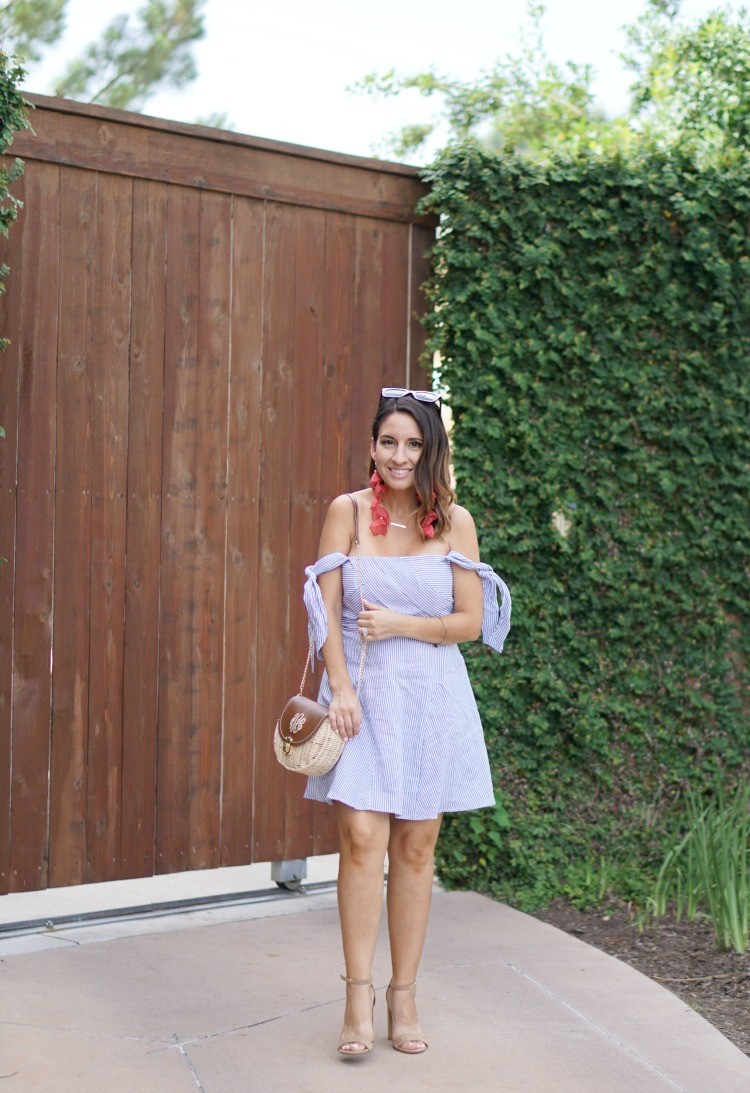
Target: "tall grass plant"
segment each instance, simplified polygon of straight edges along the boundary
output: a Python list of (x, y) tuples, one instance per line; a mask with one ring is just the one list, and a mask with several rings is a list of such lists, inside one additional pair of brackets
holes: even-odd
[(679, 918), (694, 919), (698, 913), (706, 913), (713, 925), (720, 948), (745, 952), (748, 946), (750, 922), (750, 781), (743, 780), (729, 799), (722, 784), (718, 781), (710, 797), (687, 791), (686, 802), (687, 832), (665, 859), (659, 873), (649, 907), (654, 918), (662, 917), (671, 905)]

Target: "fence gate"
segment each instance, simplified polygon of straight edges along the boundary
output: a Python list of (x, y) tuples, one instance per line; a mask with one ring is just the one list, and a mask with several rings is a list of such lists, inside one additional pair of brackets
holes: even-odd
[(425, 189), (414, 170), (35, 96), (34, 134), (19, 135), (12, 150), (26, 160), (26, 173), (14, 189), (25, 205), (1, 255), (11, 268), (0, 326), (13, 343), (0, 362), (0, 422), (8, 434), (0, 445), (0, 628), (0, 893), (327, 853), (337, 845), (330, 809), (301, 800), (302, 780), (276, 766), (270, 743), (273, 721), (303, 664), (306, 622), (301, 597), (304, 565), (315, 557), (323, 509), (335, 494), (365, 484), (369, 423), (383, 383), (425, 385), (415, 365), (424, 343), (418, 316), (434, 224), (414, 211)]

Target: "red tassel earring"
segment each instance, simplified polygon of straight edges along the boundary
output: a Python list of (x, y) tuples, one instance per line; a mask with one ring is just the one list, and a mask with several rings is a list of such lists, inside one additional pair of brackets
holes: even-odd
[(390, 521), (389, 514), (381, 503), (383, 493), (389, 491), (387, 486), (377, 470), (371, 476), (370, 483), (374, 496), (371, 506), (372, 520), (369, 526), (373, 535), (386, 535)]
[[(434, 538), (435, 534), (435, 529), (433, 525), (437, 522), (437, 513), (432, 509), (423, 519), (420, 523), (420, 527), (426, 539)], [(433, 494), (433, 501), (437, 500), (437, 491), (435, 490)], [(421, 505), (421, 496), (417, 493), (417, 500)]]
[(420, 526), (424, 534), (425, 538), (430, 539), (435, 536), (435, 529), (433, 525), (437, 522), (437, 513), (432, 509), (421, 522)]

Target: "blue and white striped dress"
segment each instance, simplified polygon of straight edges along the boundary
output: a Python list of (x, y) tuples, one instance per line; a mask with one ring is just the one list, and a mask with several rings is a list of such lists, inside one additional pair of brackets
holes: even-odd
[[(436, 818), (440, 813), (467, 810), (494, 805), (494, 794), (481, 722), (462, 655), (456, 644), (435, 646), (412, 638), (395, 637), (369, 642), (360, 697), (364, 717), (359, 734), (347, 742), (337, 765), (328, 774), (309, 778), (304, 797), (324, 802), (340, 801), (356, 809), (389, 813), (400, 819), (417, 820)], [(500, 652), (510, 627), (511, 600), (507, 587), (487, 564), (473, 562), (456, 551), (443, 555), (382, 557), (366, 555), (361, 556), (362, 594), (367, 601), (404, 614), (425, 617), (443, 616), (453, 612), (453, 565), (477, 572), (483, 582), (483, 641)], [(306, 569), (305, 602), (309, 617), (310, 637), (319, 653), (328, 635), (328, 619), (316, 578), (341, 566), (343, 587), (342, 625), (344, 650), (351, 679), (356, 682), (361, 646), (356, 622), (361, 606), (355, 559), (339, 552), (328, 555)], [(332, 696), (327, 675), (324, 671), (317, 700), (328, 706)]]

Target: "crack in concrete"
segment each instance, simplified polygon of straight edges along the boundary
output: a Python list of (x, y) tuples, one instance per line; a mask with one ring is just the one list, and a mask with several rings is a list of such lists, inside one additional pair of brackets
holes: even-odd
[(169, 1050), (176, 1046), (181, 1047), (200, 1043), (214, 1039), (228, 1036), (241, 1031), (245, 1031), (330, 1006), (344, 1003), (343, 999), (339, 998), (326, 1002), (318, 1003), (289, 1011), (246, 1024), (225, 1029), (185, 1039), (176, 1038), (175, 1044), (169, 1044), (163, 1047), (159, 1047), (147, 1054), (154, 1054)]
[(80, 1036), (88, 1039), (109, 1040), (124, 1042), (129, 1041), (148, 1043), (164, 1043), (168, 1046), (172, 1046), (170, 1037), (166, 1035), (141, 1036), (127, 1035), (113, 1033), (45, 1024), (34, 1024), (26, 1022), (16, 1022), (0, 1020), (0, 1028), (6, 1027), (16, 1029), (23, 1029), (56, 1033), (73, 1036)]
[[(527, 980), (602, 1036), (669, 1084), (680, 1093), (691, 1093), (655, 1064), (646, 1059), (634, 1049), (591, 1019), (553, 990), (542, 983), (529, 973), (510, 961), (502, 960), (482, 960), (459, 962), (439, 965), (439, 971), (472, 967), (505, 967)], [(440, 972), (424, 973), (423, 979), (431, 978)]]
[(177, 1034), (173, 1034), (175, 1042), (174, 1046), (176, 1047), (191, 1074), (192, 1077), (195, 1082), (198, 1093), (206, 1093), (195, 1066), (185, 1049), (184, 1044), (180, 1042)]
[(531, 983), (557, 1003), (564, 1007), (606, 1039), (665, 1081), (680, 1093), (691, 1093), (659, 1067), (641, 1055), (633, 1048), (598, 1024), (557, 993), (511, 962), (503, 962), (506, 966)]

